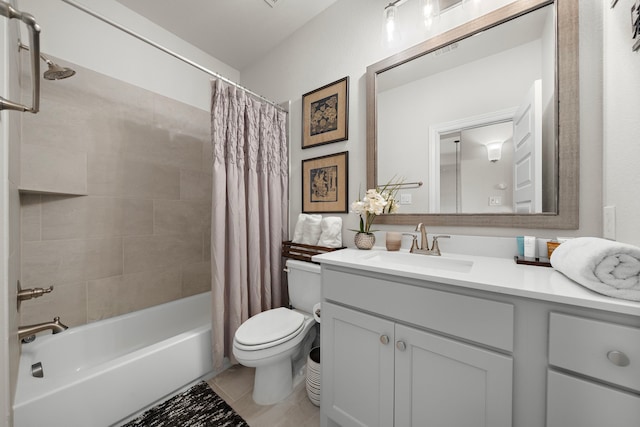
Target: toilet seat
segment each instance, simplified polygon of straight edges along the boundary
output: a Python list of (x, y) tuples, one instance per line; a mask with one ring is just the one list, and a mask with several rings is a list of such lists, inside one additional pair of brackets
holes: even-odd
[(292, 339), (299, 334), (304, 329), (305, 317), (301, 313), (282, 307), (274, 309), (268, 310), (252, 317), (242, 324), (236, 331), (234, 340), (235, 346), (239, 349), (251, 351), (259, 350), (275, 346)]

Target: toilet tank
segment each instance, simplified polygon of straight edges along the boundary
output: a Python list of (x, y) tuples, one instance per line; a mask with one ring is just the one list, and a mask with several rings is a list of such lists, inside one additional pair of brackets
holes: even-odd
[(290, 304), (297, 309), (309, 313), (313, 313), (313, 306), (321, 301), (321, 281), (320, 266), (309, 262), (293, 260), (287, 260), (286, 265), (288, 269), (288, 289)]

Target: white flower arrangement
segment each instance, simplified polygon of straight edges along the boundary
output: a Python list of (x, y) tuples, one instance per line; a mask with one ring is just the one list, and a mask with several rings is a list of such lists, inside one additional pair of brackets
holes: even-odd
[(401, 180), (394, 181), (393, 179), (383, 186), (367, 190), (364, 197), (353, 202), (351, 206), (351, 211), (360, 215), (360, 223), (359, 230), (352, 230), (363, 233), (372, 233), (371, 227), (377, 215), (386, 214), (392, 214), (398, 212), (398, 201), (394, 198), (402, 182)]

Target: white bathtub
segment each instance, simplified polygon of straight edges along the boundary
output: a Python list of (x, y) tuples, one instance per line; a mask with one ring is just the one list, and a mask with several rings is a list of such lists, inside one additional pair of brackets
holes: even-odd
[[(127, 418), (160, 399), (181, 389), (198, 379), (212, 375), (211, 338), (211, 292), (194, 296), (109, 319), (69, 329), (59, 334), (39, 336), (34, 342), (22, 346), (14, 411), (14, 427), (107, 427)], [(38, 362), (42, 363), (44, 378), (32, 377), (31, 366)]]

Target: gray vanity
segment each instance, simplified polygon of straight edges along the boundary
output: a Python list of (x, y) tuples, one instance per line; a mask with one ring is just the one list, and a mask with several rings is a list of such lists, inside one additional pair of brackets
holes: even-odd
[(600, 296), (571, 281), (553, 269), (515, 264), (511, 259), (448, 255), (436, 257), (380, 250), (366, 251), (348, 249), (314, 257), (322, 266), (322, 322), (321, 326), (322, 374), (321, 426), (407, 426), (506, 427), (510, 426), (553, 427), (628, 427), (640, 425), (640, 303)]

